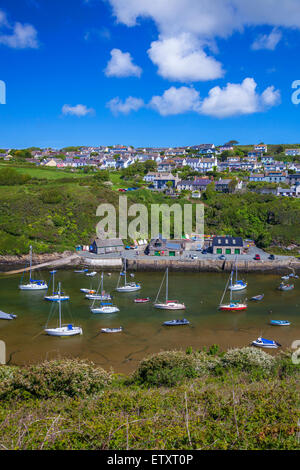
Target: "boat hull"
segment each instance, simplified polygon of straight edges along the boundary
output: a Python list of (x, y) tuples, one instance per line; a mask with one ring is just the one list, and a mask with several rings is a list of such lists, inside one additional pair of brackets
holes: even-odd
[(42, 285), (34, 284), (26, 284), (22, 285), (19, 285), (19, 289), (25, 291), (31, 291), (44, 290), (48, 289), (48, 285), (46, 284), (40, 284)]
[(71, 298), (68, 296), (60, 296), (60, 297), (55, 295), (53, 296), (45, 296), (44, 298), (45, 300), (54, 302), (63, 301), (69, 300)]
[(78, 335), (81, 335), (83, 332), (81, 327), (73, 327), (72, 329), (68, 329), (68, 327), (63, 327), (59, 328), (45, 329), (45, 331), (48, 335), (62, 337), (66, 337)]
[(221, 305), (219, 308), (219, 310), (224, 311), (242, 311), (247, 309), (247, 305), (238, 305), (234, 306), (230, 305)]
[(229, 286), (229, 290), (233, 291), (233, 292), (245, 290), (247, 288), (247, 284), (246, 283), (244, 284), (235, 284), (231, 286)]
[(129, 286), (130, 285), (126, 286), (118, 287), (117, 286), (116, 291), (120, 293), (133, 292), (137, 291), (141, 289), (141, 286)]
[(116, 313), (120, 311), (117, 307), (102, 307), (100, 308), (92, 308), (90, 309), (92, 313), (97, 314), (109, 314)]
[(103, 328), (102, 327), (101, 332), (106, 333), (118, 333), (123, 331), (123, 328), (117, 328), (113, 329), (107, 328)]
[(185, 310), (186, 308), (187, 307), (183, 304), (177, 303), (168, 303), (166, 304), (163, 303), (159, 304), (154, 304), (154, 307), (158, 309), (169, 310)]

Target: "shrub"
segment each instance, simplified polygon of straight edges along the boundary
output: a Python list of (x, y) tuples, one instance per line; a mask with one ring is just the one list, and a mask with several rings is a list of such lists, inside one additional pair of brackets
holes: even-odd
[(138, 368), (134, 374), (133, 378), (139, 383), (157, 386), (173, 386), (177, 383), (182, 381), (185, 378), (191, 378), (197, 376), (195, 356), (180, 351), (168, 351), (153, 355), (141, 361)]
[(22, 398), (31, 397), (43, 398), (60, 397), (82, 397), (98, 392), (111, 382), (111, 374), (107, 372), (103, 369), (95, 366), (92, 362), (76, 360), (56, 360), (52, 361), (47, 361), (39, 365), (32, 365), (28, 367), (17, 369), (14, 374), (3, 380), (0, 384), (0, 398), (18, 397)]
[(275, 363), (275, 359), (271, 356), (262, 350), (251, 347), (244, 347), (246, 348), (228, 350), (224, 355), (222, 359), (222, 362), (225, 367), (235, 367), (241, 370), (246, 371), (250, 371), (256, 368), (261, 368), (261, 370), (268, 372), (274, 367)]

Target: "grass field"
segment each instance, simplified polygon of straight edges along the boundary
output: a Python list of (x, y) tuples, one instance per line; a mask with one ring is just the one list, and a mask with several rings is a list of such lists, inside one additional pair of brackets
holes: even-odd
[(27, 174), (33, 178), (44, 179), (55, 180), (63, 178), (80, 178), (88, 176), (82, 172), (71, 172), (71, 170), (62, 170), (54, 168), (39, 167), (23, 166), (15, 166), (10, 164), (8, 165), (4, 163), (0, 163), (0, 169), (5, 168), (10, 168), (15, 170), (19, 173), (23, 174)]

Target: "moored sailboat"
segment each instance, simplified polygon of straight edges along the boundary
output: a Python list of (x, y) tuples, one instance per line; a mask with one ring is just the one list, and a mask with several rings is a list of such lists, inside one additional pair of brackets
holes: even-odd
[[(98, 299), (94, 297), (94, 300), (90, 308), (91, 312), (95, 314), (101, 314), (101, 313), (105, 314), (109, 314), (119, 312), (119, 308), (113, 305), (112, 303), (105, 302), (104, 303), (102, 298), (100, 298), (100, 303), (99, 307), (95, 307), (95, 303)], [(101, 275), (100, 291), (102, 294), (103, 290), (103, 282), (104, 280), (103, 271)]]
[[(186, 309), (186, 307), (184, 303), (180, 303), (179, 301), (175, 300), (169, 300), (168, 297), (168, 268), (167, 268), (160, 287), (155, 301), (154, 303), (154, 307), (158, 309), (169, 310), (182, 310)], [(166, 278), (166, 286), (165, 301), (163, 302), (159, 302), (159, 297), (163, 283)]]
[(23, 278), (24, 274), (23, 274), (21, 282), (19, 286), (20, 291), (21, 290), (28, 291), (33, 291), (49, 289), (47, 283), (43, 280), (34, 280), (32, 277), (32, 246), (30, 246), (30, 253), (29, 251), (30, 259), (30, 272), (29, 281), (27, 284), (23, 284)]
[(53, 271), (53, 288), (52, 295), (45, 296), (44, 299), (48, 301), (57, 301), (61, 300), (62, 301), (69, 300), (70, 298), (70, 297), (62, 292), (58, 293), (59, 292), (55, 292), (55, 272), (57, 271)]
[(248, 283), (242, 280), (238, 280), (238, 271), (237, 264), (235, 261), (235, 272), (236, 274), (235, 279), (235, 283), (230, 285), (229, 288), (232, 291), (240, 291), (246, 289)]
[[(44, 331), (45, 331), (47, 335), (54, 336), (64, 337), (78, 335), (83, 333), (82, 329), (83, 328), (74, 326), (71, 324), (63, 325), (62, 323), (62, 319), (61, 300), (58, 300), (57, 302), (59, 310), (58, 325), (56, 328), (48, 328), (47, 324)], [(61, 285), (59, 282), (58, 294), (60, 295), (61, 293)], [(50, 312), (50, 317), (51, 315), (51, 310)]]
[[(118, 283), (116, 289), (116, 291), (121, 293), (122, 292), (124, 293), (129, 292), (133, 292), (137, 291), (141, 289), (141, 285), (139, 283), (133, 282), (127, 282), (126, 262), (126, 258), (124, 261), (124, 271), (120, 273), (119, 280), (118, 278)], [(120, 285), (121, 280), (122, 276), (124, 279), (124, 285)]]
[[(232, 296), (232, 292), (233, 292), (231, 288), (233, 284), (232, 282), (233, 276), (233, 271), (232, 271), (226, 285), (221, 301), (220, 300), (219, 310), (226, 311), (242, 311), (247, 309), (247, 303), (233, 300)], [(228, 304), (224, 304), (223, 302), (228, 286), (229, 283), (230, 297), (230, 301)]]

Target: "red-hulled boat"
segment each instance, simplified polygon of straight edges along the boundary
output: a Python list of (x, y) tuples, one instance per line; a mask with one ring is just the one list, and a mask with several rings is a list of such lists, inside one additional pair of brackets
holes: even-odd
[(146, 303), (150, 301), (150, 298), (148, 297), (146, 298), (138, 298), (134, 299), (134, 302), (137, 303)]
[[(246, 302), (234, 301), (232, 298), (232, 290), (231, 288), (233, 284), (232, 280), (233, 276), (233, 272), (231, 272), (230, 276), (225, 288), (219, 307), (219, 310), (224, 311), (237, 311), (235, 312), (246, 310), (247, 308), (247, 304)], [(229, 285), (230, 293), (230, 302), (225, 304), (224, 305), (223, 300), (225, 296), (226, 291), (228, 287), (229, 281), (230, 283), (230, 287)]]

